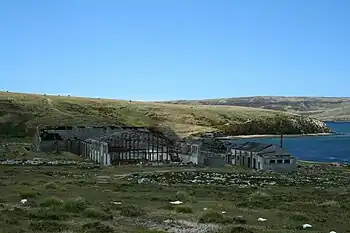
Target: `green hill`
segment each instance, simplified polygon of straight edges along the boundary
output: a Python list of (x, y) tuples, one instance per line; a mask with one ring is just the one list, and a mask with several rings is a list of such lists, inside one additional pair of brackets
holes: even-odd
[(123, 125), (144, 126), (161, 125), (169, 127), (181, 136), (196, 135), (208, 132), (217, 132), (219, 136), (228, 135), (271, 134), (288, 134), (317, 133), (330, 132), (329, 128), (325, 127), (321, 121), (297, 115), (276, 111), (245, 107), (221, 106), (190, 105), (124, 101), (120, 100), (99, 99), (74, 97), (0, 92), (0, 131), (2, 135), (17, 136), (30, 135), (30, 130), (36, 126), (53, 125)]

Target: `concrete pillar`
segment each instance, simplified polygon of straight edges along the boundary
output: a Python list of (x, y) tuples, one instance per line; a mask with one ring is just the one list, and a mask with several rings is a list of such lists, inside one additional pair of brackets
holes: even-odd
[(90, 144), (87, 144), (87, 155), (90, 160), (92, 160), (92, 157), (90, 148)]
[(100, 145), (99, 145), (95, 142), (95, 147), (96, 155), (97, 163), (100, 163), (101, 162), (100, 155), (101, 157), (100, 152), (100, 147), (99, 149)]
[(101, 142), (99, 145), (99, 161), (98, 161), (101, 166), (105, 166), (105, 161), (103, 148), (103, 144)]
[(111, 158), (109, 153), (107, 151), (106, 155), (107, 161), (107, 166), (110, 166), (111, 164)]
[(93, 156), (93, 161), (96, 162), (96, 152), (94, 146), (94, 144), (91, 144), (91, 148)]
[(98, 162), (98, 156), (97, 152), (96, 143), (93, 144), (94, 157), (94, 161), (97, 162)]

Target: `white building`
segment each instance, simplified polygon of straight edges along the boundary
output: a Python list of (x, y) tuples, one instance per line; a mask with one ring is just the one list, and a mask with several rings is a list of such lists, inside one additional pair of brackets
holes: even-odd
[(246, 142), (248, 143), (241, 144), (231, 145), (229, 150), (228, 159), (228, 163), (235, 165), (254, 169), (258, 170), (273, 171), (292, 171), (296, 169), (296, 158), (290, 153), (284, 149), (276, 145), (272, 144), (265, 144), (253, 142)]

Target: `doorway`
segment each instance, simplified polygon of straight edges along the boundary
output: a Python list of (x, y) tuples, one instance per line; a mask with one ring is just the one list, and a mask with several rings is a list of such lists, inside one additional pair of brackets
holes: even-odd
[(256, 158), (254, 158), (253, 161), (253, 168), (256, 169), (257, 169)]

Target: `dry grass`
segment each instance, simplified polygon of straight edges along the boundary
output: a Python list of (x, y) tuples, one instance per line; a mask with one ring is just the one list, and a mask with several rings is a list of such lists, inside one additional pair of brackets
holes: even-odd
[(301, 115), (314, 117), (321, 120), (334, 120), (345, 121), (350, 120), (350, 97), (345, 97), (341, 98), (335, 97), (293, 97), (271, 96), (257, 96), (255, 97), (229, 98), (219, 99), (198, 100), (188, 101), (185, 100), (181, 101), (169, 101), (173, 103), (188, 104), (224, 105), (228, 106), (232, 105), (239, 106), (248, 106), (258, 108), (281, 110), (292, 113), (302, 114)]
[(273, 118), (282, 117), (291, 118), (291, 116), (275, 111), (243, 107), (224, 106), (188, 105), (140, 102), (117, 100), (84, 98), (76, 97), (27, 94), (0, 92), (0, 124), (3, 132), (7, 131), (13, 133), (24, 134), (24, 130), (36, 125), (79, 125), (124, 124), (136, 126), (148, 126), (154, 124), (162, 124), (170, 127), (182, 136), (192, 134), (219, 130), (228, 125), (234, 127), (247, 120), (262, 119), (273, 122)]

